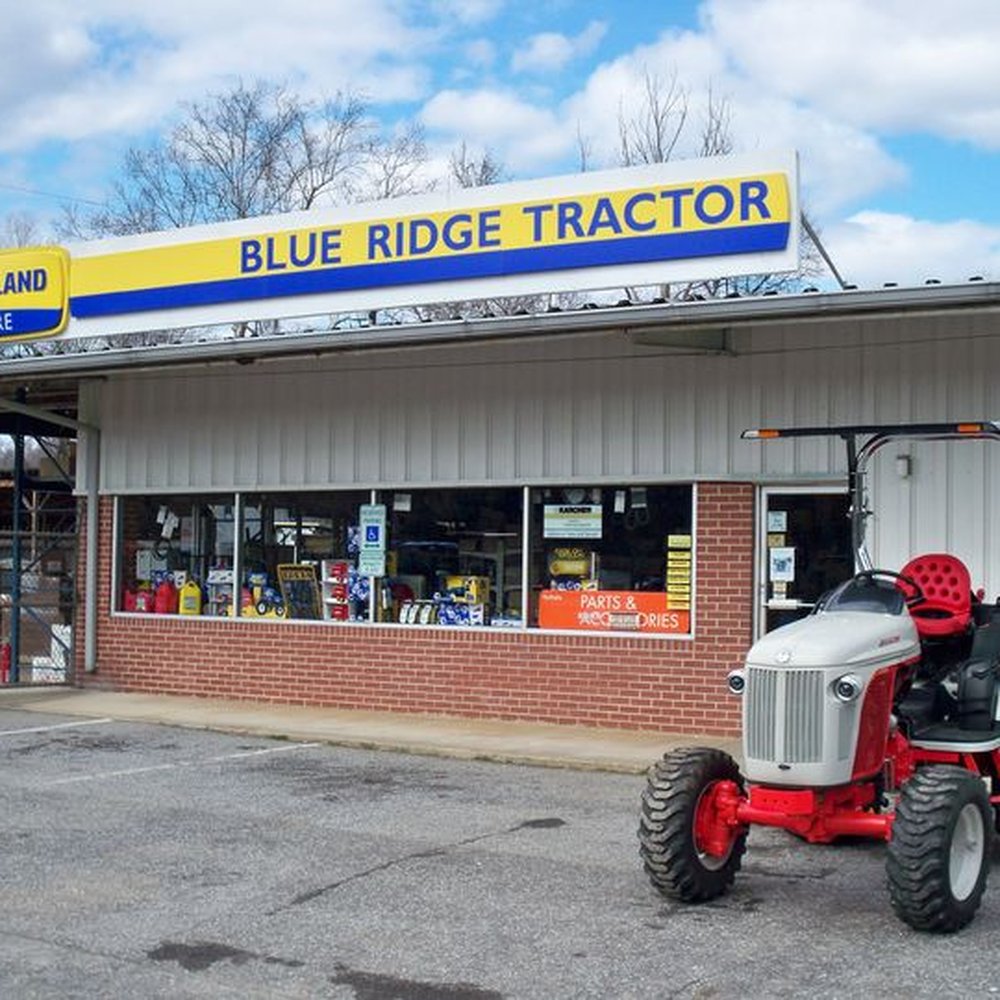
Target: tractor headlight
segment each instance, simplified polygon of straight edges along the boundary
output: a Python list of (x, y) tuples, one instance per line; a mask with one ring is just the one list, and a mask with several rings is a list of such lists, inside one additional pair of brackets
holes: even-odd
[(861, 680), (854, 674), (847, 674), (836, 679), (833, 683), (832, 688), (834, 696), (843, 703), (847, 704), (853, 702), (859, 697), (863, 690), (863, 685)]
[(746, 685), (746, 678), (742, 668), (731, 670), (727, 677), (727, 685), (730, 693), (739, 696), (744, 693)]

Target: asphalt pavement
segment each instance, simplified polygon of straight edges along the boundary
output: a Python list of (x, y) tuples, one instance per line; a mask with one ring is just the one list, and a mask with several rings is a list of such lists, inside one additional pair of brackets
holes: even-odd
[[(51, 690), (0, 697), (0, 860), (4, 929), (0, 937), (0, 997), (58, 1000), (140, 997), (144, 1000), (658, 1000), (809, 1000), (985, 998), (1000, 994), (1000, 976), (990, 960), (1000, 924), (1000, 899), (989, 888), (973, 924), (955, 935), (920, 935), (895, 918), (885, 888), (885, 845), (851, 838), (834, 845), (807, 844), (781, 830), (755, 827), (731, 892), (698, 906), (660, 897), (643, 872), (636, 835), (642, 775), (392, 753), (206, 728), (201, 716), (194, 728), (90, 715), (98, 708), (121, 715), (129, 702)], [(209, 714), (206, 721), (236, 727), (241, 720)]]
[(67, 687), (0, 688), (0, 708), (79, 717), (144, 722), (216, 731), (322, 742), (330, 745), (479, 760), (641, 774), (667, 750), (680, 746), (713, 746), (723, 748), (739, 760), (741, 750), (739, 738), (523, 722), (309, 707), (240, 700), (209, 699)]

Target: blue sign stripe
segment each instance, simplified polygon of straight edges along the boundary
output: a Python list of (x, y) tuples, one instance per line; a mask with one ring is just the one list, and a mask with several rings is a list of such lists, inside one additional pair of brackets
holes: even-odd
[(44, 333), (54, 331), (60, 327), (63, 319), (63, 312), (62, 308), (46, 309), (19, 309), (3, 310), (0, 305), (0, 316), (6, 316), (10, 319), (0, 325), (0, 338)]
[(570, 269), (785, 250), (791, 225), (784, 222), (683, 233), (632, 237), (605, 241), (542, 246), (445, 257), (400, 260), (295, 272), (290, 271), (174, 286), (71, 297), (71, 315), (82, 318), (263, 299), (446, 281), (455, 281)]

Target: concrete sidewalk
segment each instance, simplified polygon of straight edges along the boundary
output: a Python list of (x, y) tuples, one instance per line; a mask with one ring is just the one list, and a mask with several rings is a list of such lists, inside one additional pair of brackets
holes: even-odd
[(151, 723), (325, 743), (350, 747), (559, 767), (641, 773), (664, 752), (679, 745), (719, 746), (739, 758), (741, 750), (739, 738), (679, 735), (651, 732), (426, 715), (413, 715), (280, 705), (262, 702), (206, 699), (70, 688), (33, 687), (0, 689), (0, 709)]

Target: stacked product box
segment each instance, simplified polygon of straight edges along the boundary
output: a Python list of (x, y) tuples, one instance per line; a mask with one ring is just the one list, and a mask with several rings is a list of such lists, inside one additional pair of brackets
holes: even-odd
[(325, 619), (336, 621), (347, 621), (350, 617), (350, 592), (349, 583), (352, 567), (348, 560), (334, 559), (321, 562), (323, 613)]

